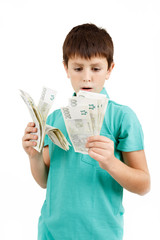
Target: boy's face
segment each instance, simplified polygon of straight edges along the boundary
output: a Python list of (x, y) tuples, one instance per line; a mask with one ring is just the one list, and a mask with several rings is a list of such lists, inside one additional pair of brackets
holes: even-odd
[(72, 86), (75, 92), (78, 93), (80, 89), (81, 90), (82, 90), (99, 93), (103, 88), (105, 82), (109, 77), (114, 66), (114, 64), (111, 65), (110, 69), (108, 69), (108, 63), (105, 57), (93, 57), (90, 59), (86, 59), (79, 57), (73, 57), (75, 58), (70, 58), (68, 62), (68, 68), (65, 64), (64, 66), (67, 73), (68, 78), (70, 78)]

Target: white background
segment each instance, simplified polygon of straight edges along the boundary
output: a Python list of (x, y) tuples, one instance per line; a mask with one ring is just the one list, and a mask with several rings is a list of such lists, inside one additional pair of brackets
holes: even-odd
[(28, 159), (21, 145), (21, 139), (26, 125), (31, 119), (28, 111), (19, 95), (18, 88), (29, 92), (37, 103), (43, 85), (57, 90), (58, 94), (51, 111), (61, 106), (65, 106), (68, 98), (73, 92), (69, 81), (65, 74), (62, 63), (62, 46), (65, 36), (75, 25), (91, 22), (107, 29), (113, 39), (115, 48), (115, 67), (109, 81), (105, 85), (111, 98), (119, 103), (130, 106), (136, 113), (143, 127), (145, 138), (145, 149), (152, 182), (152, 187), (150, 193), (144, 196), (140, 196), (124, 191), (125, 220), (124, 235), (124, 240), (160, 239), (160, 222), (159, 218), (160, 210), (160, 175), (159, 171), (160, 165), (159, 149), (160, 123), (160, 113), (158, 117), (160, 100), (159, 93), (160, 88), (158, 84), (160, 77), (159, 69), (160, 41), (160, 8), (157, 0), (131, 0), (79, 1), (71, 0), (65, 1), (19, 0), (0, 0), (0, 80), (1, 86), (0, 91), (1, 117), (0, 146), (1, 150), (0, 169), (0, 239), (6, 240), (13, 239), (20, 240), (37, 239), (37, 224), (43, 202), (45, 198), (45, 190), (41, 189), (32, 178)]

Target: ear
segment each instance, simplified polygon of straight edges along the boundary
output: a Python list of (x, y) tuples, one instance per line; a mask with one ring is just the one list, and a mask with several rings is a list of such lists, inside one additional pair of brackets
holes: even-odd
[(64, 61), (63, 62), (64, 68), (66, 72), (68, 78), (70, 78), (68, 70), (68, 66), (66, 65)]
[(114, 62), (112, 62), (110, 67), (107, 71), (106, 78), (106, 80), (108, 80), (113, 69), (115, 65)]

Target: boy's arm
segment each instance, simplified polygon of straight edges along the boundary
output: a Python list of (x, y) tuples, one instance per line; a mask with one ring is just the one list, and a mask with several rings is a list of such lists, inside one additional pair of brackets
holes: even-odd
[(112, 176), (117, 182), (126, 189), (137, 194), (142, 195), (146, 194), (150, 189), (150, 177), (146, 161), (144, 150), (139, 150), (141, 151), (126, 152), (122, 152), (124, 163), (115, 158), (114, 159), (114, 164), (110, 169), (109, 167), (109, 171)]
[(121, 186), (130, 191), (138, 194), (143, 195), (149, 191), (150, 187), (150, 177), (146, 161), (145, 154), (143, 150), (131, 152), (124, 152), (122, 153), (124, 161), (124, 163), (122, 162), (114, 156), (114, 142), (109, 139), (103, 136), (94, 136), (89, 138), (87, 143), (86, 146), (90, 150), (88, 152), (90, 156), (99, 162), (100, 167), (107, 171)]
[(37, 183), (43, 188), (46, 188), (47, 184), (48, 175), (50, 159), (49, 156), (49, 148), (48, 146), (43, 149), (43, 153), (37, 153), (37, 155), (33, 157), (29, 157), (31, 170), (32, 175)]
[(43, 154), (41, 151), (40, 153), (33, 148), (35, 145), (36, 147), (36, 141), (33, 141), (38, 139), (37, 132), (37, 130), (34, 123), (32, 122), (27, 125), (24, 135), (22, 139), (22, 144), (24, 149), (28, 155), (30, 162), (31, 171), (33, 176), (36, 181), (42, 188), (46, 188), (48, 175), (49, 166), (50, 162), (49, 152), (49, 148), (47, 145), (43, 150)]
[[(133, 192), (135, 192), (141, 195), (145, 194), (146, 193), (150, 190), (150, 176), (147, 164), (144, 150), (139, 150), (141, 151), (126, 152), (122, 152), (124, 162), (129, 169), (126, 174), (124, 181), (124, 188)], [(130, 182), (126, 183), (130, 178)], [(128, 186), (128, 184), (130, 189), (127, 189)], [(127, 173), (128, 173), (129, 176), (127, 176)], [(134, 182), (133, 186), (132, 183), (132, 182)]]

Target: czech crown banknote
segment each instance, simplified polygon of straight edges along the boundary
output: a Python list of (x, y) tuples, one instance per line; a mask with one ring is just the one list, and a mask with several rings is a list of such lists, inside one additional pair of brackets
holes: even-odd
[[(103, 123), (104, 117), (108, 103), (108, 100), (105, 95), (102, 94), (83, 91), (79, 91), (77, 95), (69, 99), (68, 106), (60, 108), (64, 119), (64, 120), (67, 131), (75, 152), (79, 152), (84, 154), (88, 154), (88, 150), (85, 146), (88, 137), (95, 135), (99, 135)], [(46, 124), (47, 117), (56, 95), (56, 91), (45, 87), (44, 87), (37, 107), (29, 94), (21, 90), (20, 89), (21, 96), (27, 106), (33, 121), (38, 129), (38, 136), (37, 145), (35, 149), (40, 152), (43, 148), (44, 140), (46, 133), (49, 137), (56, 145), (65, 150), (69, 150), (69, 143), (61, 131), (57, 128), (55, 128)]]
[(88, 92), (84, 91), (79, 91), (79, 93), (75, 96), (69, 99), (69, 103), (67, 107), (65, 107), (61, 108), (62, 113), (65, 123), (67, 131), (75, 151), (75, 152), (79, 152), (84, 154), (88, 154), (88, 149), (86, 149), (85, 145), (88, 137), (95, 135), (99, 135), (102, 125), (104, 118), (105, 112), (108, 104), (108, 100), (105, 95), (101, 94)]
[(69, 150), (69, 144), (65, 137), (59, 129), (53, 127), (46, 124), (47, 117), (56, 95), (56, 91), (53, 90), (45, 87), (43, 87), (40, 99), (37, 107), (29, 94), (21, 90), (20, 91), (21, 96), (27, 106), (33, 121), (35, 124), (38, 130), (37, 132), (38, 136), (37, 144), (34, 148), (38, 151), (40, 152), (42, 150), (44, 143), (44, 138), (46, 134), (47, 134), (52, 141), (61, 148), (65, 150)]

